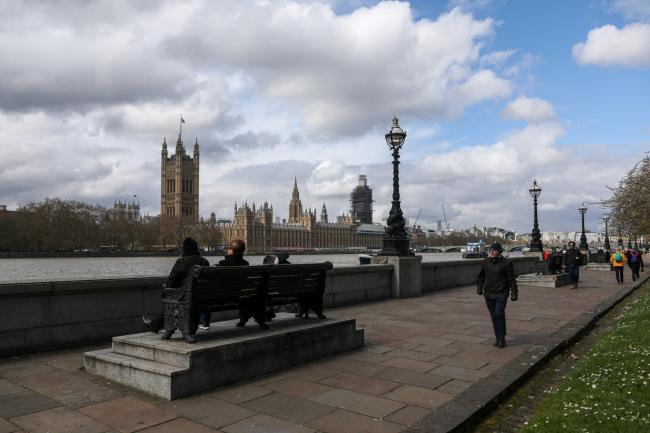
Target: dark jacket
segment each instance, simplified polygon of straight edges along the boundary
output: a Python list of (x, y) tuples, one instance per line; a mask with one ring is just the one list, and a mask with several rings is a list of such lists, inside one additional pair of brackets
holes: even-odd
[(239, 253), (234, 254), (225, 256), (225, 258), (218, 262), (217, 266), (247, 266), (250, 264), (243, 258), (243, 254)]
[(209, 266), (209, 262), (199, 254), (198, 250), (197, 252), (190, 252), (184, 255), (176, 261), (167, 279), (166, 286), (170, 288), (177, 288), (182, 286), (184, 280), (188, 275), (191, 268), (196, 265), (205, 266)]
[(477, 289), (482, 290), (485, 297), (491, 299), (497, 299), (509, 296), (511, 289), (513, 294), (517, 295), (518, 291), (514, 271), (514, 267), (512, 261), (500, 255), (495, 258), (489, 257), (484, 260), (481, 265), (481, 270), (477, 279)]
[(637, 257), (637, 259), (635, 263), (632, 262), (633, 251), (632, 253), (631, 251), (628, 257), (628, 265), (630, 268), (638, 271), (639, 268), (644, 269), (644, 264), (642, 256), (643, 255), (639, 252), (636, 253)]
[(581, 252), (576, 248), (572, 249), (567, 249), (565, 255), (564, 261), (567, 268), (571, 268), (582, 265), (583, 256)]

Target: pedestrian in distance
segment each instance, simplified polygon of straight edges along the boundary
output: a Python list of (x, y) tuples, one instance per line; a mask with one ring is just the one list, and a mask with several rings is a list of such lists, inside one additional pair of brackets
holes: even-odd
[(577, 249), (574, 241), (571, 241), (568, 243), (568, 247), (564, 255), (564, 262), (566, 271), (569, 275), (571, 289), (575, 289), (578, 288), (579, 279), (580, 267), (582, 263), (583, 257), (582, 253)]
[[(204, 258), (200, 254), (197, 242), (192, 237), (187, 237), (182, 244), (182, 257), (178, 258), (172, 268), (165, 284), (166, 288), (178, 288), (182, 286), (185, 279), (187, 278), (192, 267), (196, 265), (205, 266), (209, 266), (209, 262)], [(151, 332), (157, 333), (164, 325), (164, 318), (162, 313), (151, 317), (143, 316), (143, 322)], [(169, 338), (166, 333), (164, 337)]]
[(632, 280), (636, 282), (636, 279), (640, 278), (640, 272), (638, 271), (644, 272), (644, 264), (641, 252), (637, 248), (633, 248), (630, 252), (628, 259), (628, 266), (630, 267), (632, 274)]
[(625, 253), (623, 253), (621, 248), (616, 248), (616, 250), (610, 257), (610, 262), (616, 274), (616, 279), (618, 284), (624, 284), (624, 267), (627, 260)]
[(513, 264), (511, 260), (502, 256), (503, 249), (500, 243), (495, 242), (490, 246), (489, 255), (481, 264), (481, 268), (477, 280), (477, 294), (484, 296), (487, 307), (491, 317), (495, 336), (495, 346), (502, 348), (506, 346), (505, 337), (507, 333), (505, 311), (509, 295), (513, 302), (518, 299), (518, 292)]

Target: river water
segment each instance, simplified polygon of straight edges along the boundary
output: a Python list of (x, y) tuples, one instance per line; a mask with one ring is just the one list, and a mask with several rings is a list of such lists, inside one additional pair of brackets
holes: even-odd
[[(0, 259), (0, 283), (66, 280), (80, 280), (114, 278), (122, 278), (148, 276), (167, 276), (177, 257), (92, 257), (40, 258)], [(288, 259), (294, 264), (329, 261), (333, 263), (335, 267), (359, 266), (358, 254), (328, 254), (326, 255), (293, 255)], [(423, 262), (431, 262), (455, 260), (461, 259), (461, 253), (422, 253)], [(244, 257), (253, 265), (262, 264), (263, 255), (251, 255)], [(206, 256), (211, 265), (221, 260), (222, 256)], [(513, 256), (522, 253), (510, 253)]]

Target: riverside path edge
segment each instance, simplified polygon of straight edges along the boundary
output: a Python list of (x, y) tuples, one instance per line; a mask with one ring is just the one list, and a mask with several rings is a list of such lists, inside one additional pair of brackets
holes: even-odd
[(406, 429), (401, 433), (453, 433), (466, 431), (477, 423), (515, 391), (525, 381), (546, 365), (551, 358), (570, 347), (592, 328), (601, 317), (650, 279), (650, 274), (645, 274), (634, 284), (620, 289), (608, 298), (571, 321), (552, 334), (541, 339), (540, 344), (535, 345), (484, 379), (471, 386), (452, 400), (444, 404)]

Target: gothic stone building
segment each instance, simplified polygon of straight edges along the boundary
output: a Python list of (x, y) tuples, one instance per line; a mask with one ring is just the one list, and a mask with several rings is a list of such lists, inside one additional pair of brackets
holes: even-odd
[(199, 151), (198, 138), (195, 142), (193, 152), (193, 158), (186, 153), (180, 132), (174, 154), (168, 157), (166, 138), (162, 144), (161, 167), (161, 218), (166, 219), (172, 219), (182, 218), (178, 220), (182, 227), (197, 223), (199, 219)]
[(247, 203), (242, 206), (235, 205), (233, 222), (224, 222), (217, 224), (218, 236), (224, 244), (235, 238), (243, 239), (246, 243), (248, 251), (252, 253), (266, 253), (274, 250), (297, 250), (365, 248), (381, 248), (385, 230), (383, 226), (370, 224), (353, 224), (350, 216), (339, 217), (337, 223), (328, 222), (327, 211), (324, 203), (321, 212), (320, 221), (317, 220), (316, 209), (310, 209), (304, 210), (300, 199), (296, 180), (294, 186), (291, 200), (289, 204), (289, 220), (284, 223), (273, 223), (273, 207), (266, 202), (257, 209), (254, 203), (251, 207)]

